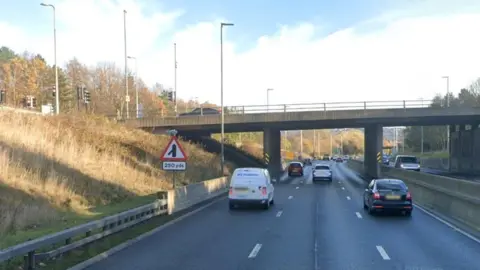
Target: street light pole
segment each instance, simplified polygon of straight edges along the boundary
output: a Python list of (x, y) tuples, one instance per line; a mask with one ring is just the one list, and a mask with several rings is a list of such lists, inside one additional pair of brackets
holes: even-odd
[(267, 91), (267, 113), (269, 110), (269, 92), (274, 90), (272, 88), (268, 88)]
[[(448, 108), (450, 105), (450, 101), (449, 84), (449, 76), (443, 76), (442, 78), (446, 79), (447, 87), (447, 94), (446, 107)], [(448, 124), (446, 127), (447, 134), (446, 149), (449, 153), (450, 145), (450, 129)]]
[[(424, 126), (421, 126), (421, 154), (425, 153), (424, 152)], [(422, 109), (423, 107), (423, 98), (421, 98), (422, 104)]]
[(177, 63), (178, 65), (176, 58), (176, 43), (174, 43), (174, 90), (175, 94), (174, 101), (174, 109), (176, 117), (178, 115), (177, 100)]
[(135, 90), (136, 114), (136, 118), (139, 118), (139, 104), (138, 87), (138, 67), (137, 58), (132, 56), (129, 56), (126, 58), (134, 60), (135, 64)]
[(53, 18), (54, 38), (54, 55), (55, 75), (55, 94), (56, 114), (58, 115), (60, 112), (59, 96), (60, 90), (59, 92), (58, 72), (57, 62), (56, 35), (56, 10), (54, 5), (50, 4), (41, 3), (41, 6), (50, 7), (53, 9)]
[(126, 18), (127, 11), (125, 9), (124, 12), (124, 43), (125, 71), (125, 89), (126, 113), (126, 117), (128, 120), (129, 116), (129, 100), (128, 81), (128, 69), (127, 42), (126, 20)]
[(221, 95), (221, 166), (220, 170), (221, 172), (221, 176), (223, 176), (224, 172), (224, 165), (225, 161), (224, 156), (224, 141), (225, 137), (224, 130), (224, 105), (223, 84), (223, 28), (229, 26), (234, 26), (234, 24), (232, 23), (220, 23), (220, 73)]
[(303, 130), (300, 130), (300, 136), (301, 134), (300, 143), (300, 156), (304, 157), (303, 156)]

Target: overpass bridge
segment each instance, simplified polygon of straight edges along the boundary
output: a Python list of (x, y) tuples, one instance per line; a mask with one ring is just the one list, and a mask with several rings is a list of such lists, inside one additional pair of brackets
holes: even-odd
[[(400, 101), (373, 101), (296, 104), (266, 105), (233, 106), (224, 108), (224, 122), (225, 132), (264, 132), (264, 150), (270, 157), (269, 168), (275, 176), (281, 167), (280, 145), (281, 141), (280, 130), (332, 129), (337, 128), (365, 128), (365, 168), (367, 173), (373, 177), (377, 177), (380, 173), (380, 168), (376, 159), (377, 153), (382, 151), (383, 143), (383, 127), (394, 126), (412, 126), (449, 125), (451, 134), (450, 151), (451, 167), (454, 171), (477, 170), (474, 165), (480, 161), (480, 133), (478, 129), (480, 122), (480, 107), (452, 107), (432, 106), (432, 100), (402, 100)], [(164, 114), (160, 111), (143, 113), (146, 117), (139, 119), (121, 119), (127, 126), (139, 128), (157, 133), (162, 133), (168, 129), (178, 129), (181, 136), (190, 137), (209, 136), (213, 133), (219, 133), (221, 129), (221, 118), (220, 114), (175, 116)]]

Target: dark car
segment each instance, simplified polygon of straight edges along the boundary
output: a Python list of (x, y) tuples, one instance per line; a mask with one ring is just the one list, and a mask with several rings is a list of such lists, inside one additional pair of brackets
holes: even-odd
[(389, 165), (390, 157), (387, 155), (383, 155), (382, 160), (383, 165)]
[(339, 156), (336, 160), (337, 163), (342, 163), (343, 161), (344, 160), (340, 157)]
[(288, 171), (288, 176), (290, 177), (295, 175), (296, 176), (303, 176), (303, 168), (302, 163), (298, 162), (293, 162), (289, 164)]
[(221, 111), (217, 109), (213, 108), (196, 108), (190, 112), (180, 114), (179, 116), (190, 116), (207, 115), (217, 115), (221, 114)]
[(370, 183), (367, 189), (365, 189), (363, 202), (364, 206), (364, 209), (368, 210), (369, 214), (373, 214), (377, 212), (386, 211), (394, 211), (401, 212), (407, 216), (411, 216), (413, 208), (412, 197), (406, 184), (402, 180), (394, 179), (373, 179)]
[(305, 165), (303, 166), (312, 165), (312, 160), (310, 159), (305, 159), (303, 163)]

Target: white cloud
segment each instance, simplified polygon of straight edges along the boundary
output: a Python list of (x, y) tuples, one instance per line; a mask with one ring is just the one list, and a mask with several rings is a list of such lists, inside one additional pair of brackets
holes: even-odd
[[(224, 77), (225, 103), (229, 105), (252, 104), (266, 104), (266, 88), (275, 88), (270, 97), (270, 103), (310, 103), (330, 101), (396, 100), (430, 98), (436, 93), (445, 91), (445, 81), (440, 78), (444, 75), (450, 75), (450, 88), (455, 91), (466, 86), (480, 75), (478, 65), (480, 58), (480, 37), (476, 34), (480, 19), (480, 13), (452, 12), (448, 14), (443, 11), (442, 15), (412, 16), (385, 15), (351, 28), (342, 30), (325, 37), (315, 37), (316, 25), (307, 24), (283, 27), (276, 33), (257, 38), (255, 47), (243, 52), (231, 42), (237, 34), (235, 25), (224, 30)], [(59, 58), (62, 62), (76, 55), (81, 61), (91, 64), (100, 61), (115, 61), (123, 68), (123, 9), (127, 9), (129, 55), (137, 56), (140, 76), (149, 84), (158, 81), (169, 86), (173, 86), (173, 43), (177, 42), (178, 80), (178, 91), (181, 98), (199, 97), (201, 101), (208, 100), (219, 103), (220, 89), (220, 77), (219, 22), (202, 22), (179, 29), (174, 29), (174, 24), (181, 12), (146, 15), (143, 9), (132, 1), (119, 4), (108, 1), (86, 0), (82, 1), (64, 0), (57, 4), (59, 27)], [(6, 37), (15, 36), (15, 43), (4, 44), (23, 50), (22, 44), (31, 44), (28, 49), (45, 55), (47, 59), (52, 59), (51, 36), (30, 38), (27, 31), (22, 32), (0, 22), (0, 32), (7, 33)]]

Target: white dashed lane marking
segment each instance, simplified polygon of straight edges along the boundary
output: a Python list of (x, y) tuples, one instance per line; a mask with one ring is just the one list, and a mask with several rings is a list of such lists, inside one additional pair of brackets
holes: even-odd
[(276, 215), (276, 217), (280, 217), (282, 215), (283, 211), (279, 211)]
[(288, 199), (292, 199), (293, 197), (294, 196), (289, 196)]
[(351, 200), (351, 199), (348, 195), (347, 198), (346, 196), (347, 200)]
[(382, 246), (376, 246), (376, 248), (384, 260), (390, 260), (390, 258), (385, 250)]
[(358, 212), (355, 213), (358, 218), (361, 219), (362, 219), (362, 215)]
[(248, 257), (249, 258), (255, 258), (259, 252), (262, 246), (262, 244), (257, 243), (252, 250)]

